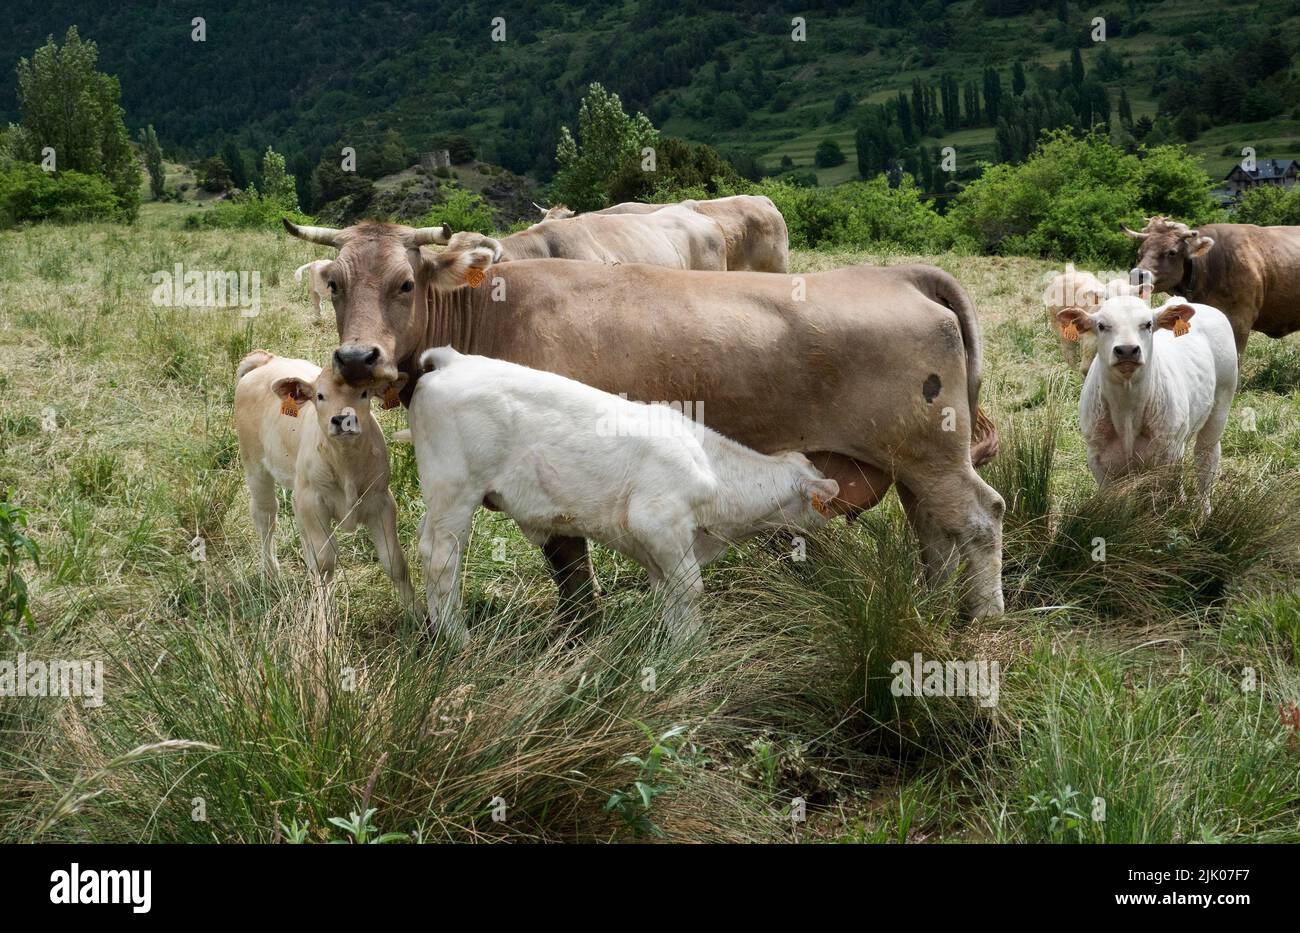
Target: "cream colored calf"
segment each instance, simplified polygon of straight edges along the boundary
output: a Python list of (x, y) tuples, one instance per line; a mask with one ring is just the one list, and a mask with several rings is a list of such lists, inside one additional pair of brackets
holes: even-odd
[[(312, 574), (326, 583), (332, 577), (337, 555), (333, 526), (351, 530), (359, 522), (370, 531), (381, 564), (397, 586), (404, 604), (413, 607), (415, 598), (396, 528), (396, 505), (389, 489), (390, 470), (387, 447), (382, 431), (370, 410), (373, 388), (351, 388), (327, 371), (305, 360), (280, 358), (262, 350), (254, 350), (238, 365), (235, 398), (235, 421), (254, 523), (261, 537), (263, 564), (268, 571), (278, 571), (273, 538), (276, 516), (276, 485), (290, 488), (306, 561)], [(391, 388), (399, 390), (406, 377), (401, 375)]]

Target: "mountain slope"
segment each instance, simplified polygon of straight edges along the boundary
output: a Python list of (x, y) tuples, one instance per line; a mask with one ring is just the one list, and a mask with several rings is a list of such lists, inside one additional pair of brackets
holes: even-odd
[[(868, 3), (774, 4), (759, 11), (750, 3), (679, 0), (608, 5), (599, 1), (534, 4), (523, 0), (445, 2), (320, 0), (308, 6), (286, 0), (233, 0), (206, 14), (206, 41), (193, 41), (192, 12), (162, 2), (119, 9), (82, 0), (10, 0), (9, 29), (0, 33), (0, 62), (11, 63), (72, 24), (100, 45), (100, 68), (120, 77), (129, 126), (154, 123), (165, 144), (209, 154), (232, 136), (252, 152), (271, 144), (292, 157), (302, 152), (312, 159), (337, 144), (366, 147), (392, 128), (419, 149), (450, 133), (476, 141), (481, 157), (520, 172), (549, 175), (560, 124), (573, 123), (586, 84), (599, 79), (670, 133), (758, 159), (770, 171), (787, 155), (797, 167), (811, 165), (813, 148), (828, 136), (841, 143), (847, 163), (817, 172), (823, 184), (855, 175), (853, 136), (863, 104), (880, 103), (910, 89), (914, 79), (934, 85), (945, 72), (964, 84), (992, 63), (1007, 83), (1014, 62), (1024, 65), (1031, 83), (1068, 59), (1078, 41), (1090, 75), (1107, 48), (1123, 68), (1104, 82), (1113, 102), (1125, 88), (1136, 118), (1156, 114), (1160, 100), (1182, 100), (1170, 76), (1189, 74), (1227, 82), (1221, 95), (1277, 97), (1250, 107), (1265, 118), (1243, 123), (1244, 112), (1208, 120), (1193, 145), (1210, 157), (1211, 171), (1225, 170), (1246, 144), (1265, 154), (1300, 154), (1296, 81), (1289, 63), (1267, 79), (1251, 81), (1249, 62), (1262, 37), (1275, 36), (1291, 55), (1300, 36), (1300, 1), (1280, 0), (1225, 5), (1207, 0), (1138, 0), (1101, 8), (1062, 5), (1046, 0), (889, 0)], [(967, 163), (994, 155), (992, 126), (968, 126), (923, 140), (930, 147), (952, 145)], [(0, 117), (18, 117), (12, 65), (0, 70)], [(1106, 18), (1107, 42), (1091, 41), (1092, 19)], [(792, 39), (792, 18), (804, 19), (805, 41)], [(505, 41), (493, 41), (494, 17), (504, 19)], [(845, 92), (849, 107), (837, 112), (835, 99)], [(1199, 101), (1181, 102), (1183, 109), (1204, 110)]]

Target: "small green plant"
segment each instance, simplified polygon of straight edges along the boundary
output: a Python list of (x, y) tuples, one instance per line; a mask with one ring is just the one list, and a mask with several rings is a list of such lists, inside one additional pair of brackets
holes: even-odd
[(25, 532), (27, 525), (26, 511), (13, 501), (14, 493), (10, 488), (4, 499), (0, 499), (0, 624), (9, 635), (16, 639), (24, 627), (30, 632), (33, 622), (29, 604), (27, 584), (19, 572), (21, 564), (26, 558), (39, 568), (39, 547)]
[(1087, 818), (1075, 805), (1074, 800), (1081, 792), (1067, 785), (1053, 797), (1047, 791), (1030, 795), (1030, 805), (1025, 815), (1033, 815), (1046, 820), (1047, 833), (1052, 842), (1084, 841), (1084, 825)]
[(632, 765), (638, 769), (638, 775), (629, 787), (612, 793), (605, 806), (605, 810), (617, 814), (638, 838), (647, 835), (662, 837), (665, 833), (649, 818), (654, 800), (670, 788), (662, 779), (671, 772), (666, 763), (680, 762), (681, 737), (685, 730), (685, 726), (676, 726), (656, 738), (644, 724), (637, 723), (651, 744), (646, 756), (626, 755), (619, 760), (619, 765)]
[(408, 837), (401, 833), (381, 833), (373, 823), (373, 817), (378, 808), (366, 808), (362, 814), (353, 809), (348, 819), (337, 817), (328, 818), (330, 823), (347, 833), (350, 838), (336, 838), (328, 841), (332, 844), (382, 844), (408, 841)]

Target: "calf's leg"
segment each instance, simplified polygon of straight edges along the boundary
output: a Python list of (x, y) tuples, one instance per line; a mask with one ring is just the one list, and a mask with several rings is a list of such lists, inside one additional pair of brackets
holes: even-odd
[(322, 584), (328, 584), (332, 579), (337, 557), (337, 549), (329, 512), (319, 498), (308, 491), (295, 489), (293, 497), (294, 511), (309, 572)]
[(1206, 516), (1211, 513), (1210, 496), (1221, 458), (1221, 438), (1229, 418), (1233, 392), (1220, 392), (1209, 417), (1198, 433), (1194, 445), (1194, 459), (1198, 492), (1201, 502), (1202, 511)]
[(428, 500), (429, 511), (422, 522), (419, 548), (424, 572), (429, 619), (435, 630), (447, 636), (454, 645), (461, 646), (468, 640), (468, 630), (461, 616), (461, 603), (460, 587), (464, 553), (471, 533), (473, 516), (482, 496), (457, 503), (443, 503)]
[(666, 602), (663, 617), (669, 640), (674, 644), (682, 644), (697, 633), (701, 625), (698, 603), (703, 591), (701, 571), (694, 551), (694, 533), (649, 546), (648, 551), (658, 573), (654, 586)]
[(416, 604), (415, 594), (411, 584), (406, 560), (397, 535), (396, 503), (390, 492), (385, 491), (383, 497), (374, 511), (364, 522), (373, 540), (380, 563), (397, 587), (403, 604), (410, 612)]
[(276, 488), (274, 479), (269, 472), (257, 465), (246, 469), (245, 476), (250, 496), (250, 510), (253, 522), (261, 539), (261, 558), (264, 571), (271, 575), (279, 572), (279, 565), (275, 551), (274, 536), (277, 508)]

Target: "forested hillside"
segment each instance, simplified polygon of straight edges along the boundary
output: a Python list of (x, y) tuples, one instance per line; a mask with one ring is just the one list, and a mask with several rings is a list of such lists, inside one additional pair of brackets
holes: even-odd
[[(765, 4), (692, 0), (538, 3), (508, 0), (289, 3), (285, 0), (233, 0), (205, 13), (164, 3), (88, 4), (64, 0), (12, 0), (0, 39), (0, 61), (14, 62), (74, 23), (99, 46), (101, 69), (120, 78), (129, 129), (154, 124), (164, 147), (197, 159), (218, 152), (232, 138), (250, 155), (274, 144), (299, 174), (337, 144), (353, 145), (360, 153), (429, 146), (463, 136), (482, 159), (545, 180), (553, 173), (560, 126), (571, 121), (587, 84), (598, 80), (672, 136), (713, 144), (749, 175), (815, 171), (823, 185), (871, 173), (883, 156), (871, 143), (883, 118), (896, 136), (884, 154), (920, 171), (943, 146), (954, 146), (961, 171), (979, 160), (1022, 159), (1043, 127), (1108, 122), (1116, 134), (1149, 143), (1186, 142), (1219, 174), (1250, 144), (1262, 155), (1300, 154), (1300, 97), (1292, 64), (1300, 31), (1300, 1), (1114, 0), (1086, 5), (1054, 0), (901, 0)], [(17, 120), (15, 74), (0, 71), (0, 118)]]

